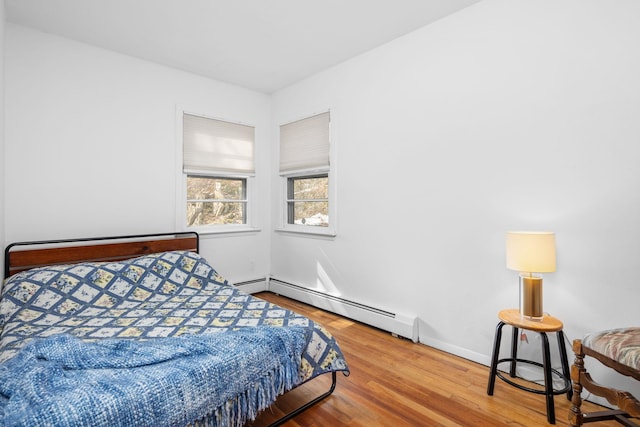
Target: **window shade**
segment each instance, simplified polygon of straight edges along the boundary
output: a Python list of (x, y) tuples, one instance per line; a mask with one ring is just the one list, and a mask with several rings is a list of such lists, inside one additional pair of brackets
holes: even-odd
[(327, 112), (284, 125), (280, 126), (280, 172), (286, 172), (324, 167), (329, 167), (329, 125), (330, 119), (329, 112)]
[(213, 119), (197, 116), (184, 113), (183, 118), (183, 172), (188, 173), (239, 173), (254, 174), (254, 137), (255, 131), (254, 127)]

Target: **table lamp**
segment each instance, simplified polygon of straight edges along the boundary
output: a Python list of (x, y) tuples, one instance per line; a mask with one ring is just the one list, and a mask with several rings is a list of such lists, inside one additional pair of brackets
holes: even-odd
[(554, 272), (556, 268), (555, 234), (551, 232), (508, 232), (506, 236), (506, 265), (508, 269), (519, 271), (520, 312), (521, 316), (537, 320), (543, 318), (542, 276), (536, 273)]

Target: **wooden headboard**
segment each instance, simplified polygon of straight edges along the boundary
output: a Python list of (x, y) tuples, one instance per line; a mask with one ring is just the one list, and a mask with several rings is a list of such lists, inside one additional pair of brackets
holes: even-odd
[(82, 262), (91, 262), (118, 261), (153, 253), (175, 250), (182, 250), (199, 252), (199, 235), (195, 232), (178, 232), (172, 233), (151, 234), (105, 237), (23, 242), (18, 242), (8, 245), (5, 250), (4, 279), (23, 270), (49, 265), (70, 264)]

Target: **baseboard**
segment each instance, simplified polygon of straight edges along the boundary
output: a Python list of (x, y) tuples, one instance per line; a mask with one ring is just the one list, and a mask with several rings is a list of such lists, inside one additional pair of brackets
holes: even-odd
[(343, 316), (390, 332), (417, 342), (418, 338), (418, 317), (400, 313), (394, 313), (378, 308), (372, 307), (290, 283), (272, 277), (269, 279), (268, 290), (273, 292)]
[(490, 366), (491, 357), (485, 354), (478, 353), (462, 347), (456, 346), (446, 342), (430, 337), (420, 336), (420, 343), (421, 343), (434, 348), (463, 358), (486, 366)]

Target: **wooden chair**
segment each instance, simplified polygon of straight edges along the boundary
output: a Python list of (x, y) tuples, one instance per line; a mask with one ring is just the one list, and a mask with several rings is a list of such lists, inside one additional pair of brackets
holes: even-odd
[[(628, 376), (640, 381), (640, 327), (610, 330), (588, 335), (581, 340), (574, 340), (573, 345), (573, 350), (575, 354), (575, 361), (571, 368), (571, 378), (573, 382), (573, 394), (569, 420), (571, 426), (580, 426), (586, 423), (608, 420), (614, 420), (626, 426), (640, 426), (629, 418), (640, 418), (640, 402), (631, 393), (604, 386), (595, 382), (585, 368), (584, 363), (585, 356), (593, 357), (604, 365), (623, 375)], [(587, 413), (581, 412), (581, 393), (583, 388), (593, 394), (604, 398), (618, 409)]]

